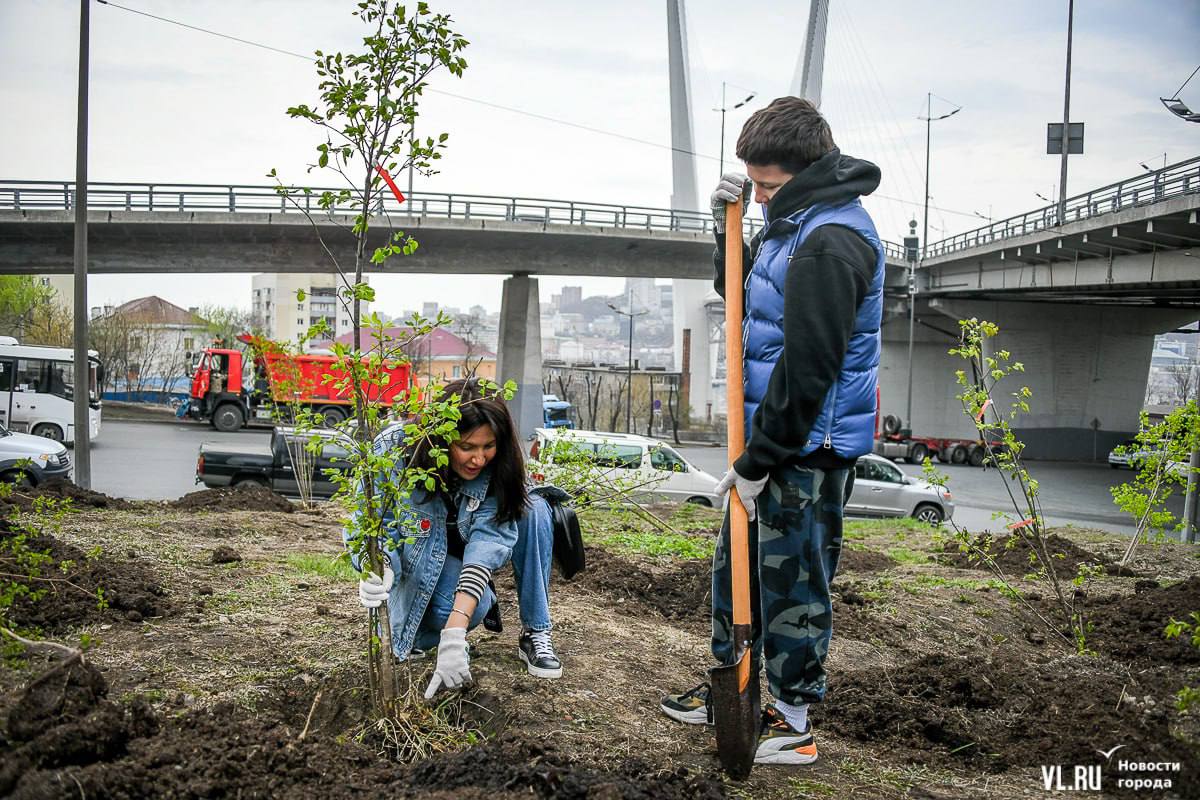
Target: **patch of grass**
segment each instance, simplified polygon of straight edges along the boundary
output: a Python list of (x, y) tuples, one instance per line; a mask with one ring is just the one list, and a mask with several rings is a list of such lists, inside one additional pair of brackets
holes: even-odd
[(932, 561), (931, 557), (926, 553), (921, 552), (902, 547), (896, 547), (885, 550), (887, 555), (900, 564), (924, 564)]
[[(585, 543), (597, 546), (623, 554), (644, 555), (686, 560), (710, 559), (715, 549), (715, 537), (665, 531), (647, 521), (626, 513), (596, 509), (588, 509), (580, 515), (581, 527)], [(700, 519), (704, 513), (713, 514), (712, 510), (700, 508), (698, 512), (683, 512), (688, 519)]]
[(612, 531), (585, 535), (585, 541), (619, 553), (645, 555), (685, 560), (711, 559), (715, 548), (715, 540), (710, 538), (666, 533), (655, 531)]
[(679, 531), (687, 533), (696, 532), (711, 532), (719, 530), (723, 522), (724, 512), (720, 509), (711, 508), (694, 503), (681, 503), (674, 510), (667, 519), (669, 525)]
[(978, 591), (993, 589), (1006, 594), (1008, 591), (1001, 581), (994, 579), (987, 580), (964, 578), (952, 578), (936, 575), (920, 575), (898, 581), (900, 587), (911, 594), (919, 594), (926, 590), (941, 588), (948, 588)]
[(832, 797), (836, 795), (837, 791), (832, 785), (822, 782), (805, 779), (796, 778), (789, 781), (789, 789), (794, 792), (796, 797), (803, 797), (807, 798), (820, 797)]
[(289, 568), (303, 575), (318, 577), (329, 580), (355, 582), (359, 581), (359, 575), (343, 556), (332, 557), (326, 554), (304, 553), (294, 553), (286, 555), (284, 562)]
[(844, 536), (850, 538), (863, 538), (867, 536), (883, 534), (902, 539), (911, 534), (924, 535), (929, 535), (931, 531), (930, 526), (909, 517), (901, 518), (875, 519), (847, 519), (844, 524)]

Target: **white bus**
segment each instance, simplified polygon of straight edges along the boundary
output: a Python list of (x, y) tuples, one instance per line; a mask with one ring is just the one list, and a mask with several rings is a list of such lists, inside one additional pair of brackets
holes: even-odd
[[(20, 344), (11, 337), (0, 337), (0, 423), (11, 430), (33, 434), (69, 444), (74, 443), (74, 366), (72, 349)], [(87, 379), (91, 440), (99, 436), (101, 425), (101, 404), (98, 392), (99, 357), (95, 351), (89, 351), (89, 365)]]

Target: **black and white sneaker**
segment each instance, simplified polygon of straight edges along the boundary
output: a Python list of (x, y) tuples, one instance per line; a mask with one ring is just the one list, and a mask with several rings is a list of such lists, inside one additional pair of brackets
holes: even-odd
[(708, 704), (710, 689), (709, 683), (703, 683), (681, 694), (664, 696), (660, 704), (660, 708), (668, 717), (684, 723), (693, 724), (711, 724), (710, 708)]
[(519, 642), (518, 655), (525, 664), (530, 675), (540, 678), (553, 679), (561, 677), (562, 673), (562, 665), (554, 650), (551, 642), (550, 631), (526, 631), (522, 633)]

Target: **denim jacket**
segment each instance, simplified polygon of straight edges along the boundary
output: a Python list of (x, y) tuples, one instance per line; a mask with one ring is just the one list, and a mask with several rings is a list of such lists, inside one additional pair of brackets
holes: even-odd
[[(408, 656), (446, 560), (446, 507), (437, 493), (416, 488), (407, 501), (384, 511), (384, 527), (390, 534), (383, 543), (395, 579), (387, 602), (393, 649), (397, 659), (404, 660)], [(463, 564), (478, 564), (493, 572), (508, 561), (517, 538), (516, 522), (501, 523), (496, 520), (497, 499), (487, 493), (492, 471), (490, 465), (473, 479), (462, 484), (457, 495), (459, 533), (465, 543)], [(372, 445), (377, 454), (403, 446), (404, 436), (401, 426), (393, 426), (380, 434)], [(397, 525), (403, 519), (411, 524)], [(343, 536), (348, 540), (348, 529)]]

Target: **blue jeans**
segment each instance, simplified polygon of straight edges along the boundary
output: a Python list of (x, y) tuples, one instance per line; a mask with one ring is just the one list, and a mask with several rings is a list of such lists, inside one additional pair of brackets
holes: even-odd
[[(553, 539), (553, 525), (548, 505), (541, 496), (531, 495), (529, 509), (518, 522), (518, 535), (511, 556), (518, 596), (520, 619), (524, 628), (535, 631), (551, 630), (552, 625), (548, 601)], [(414, 642), (414, 649), (428, 650), (437, 646), (441, 633), (452, 610), (454, 597), (462, 567), (461, 559), (448, 555), (418, 629)], [(482, 622), (488, 611), (497, 600), (490, 587), (477, 606), (467, 628), (473, 629)]]

